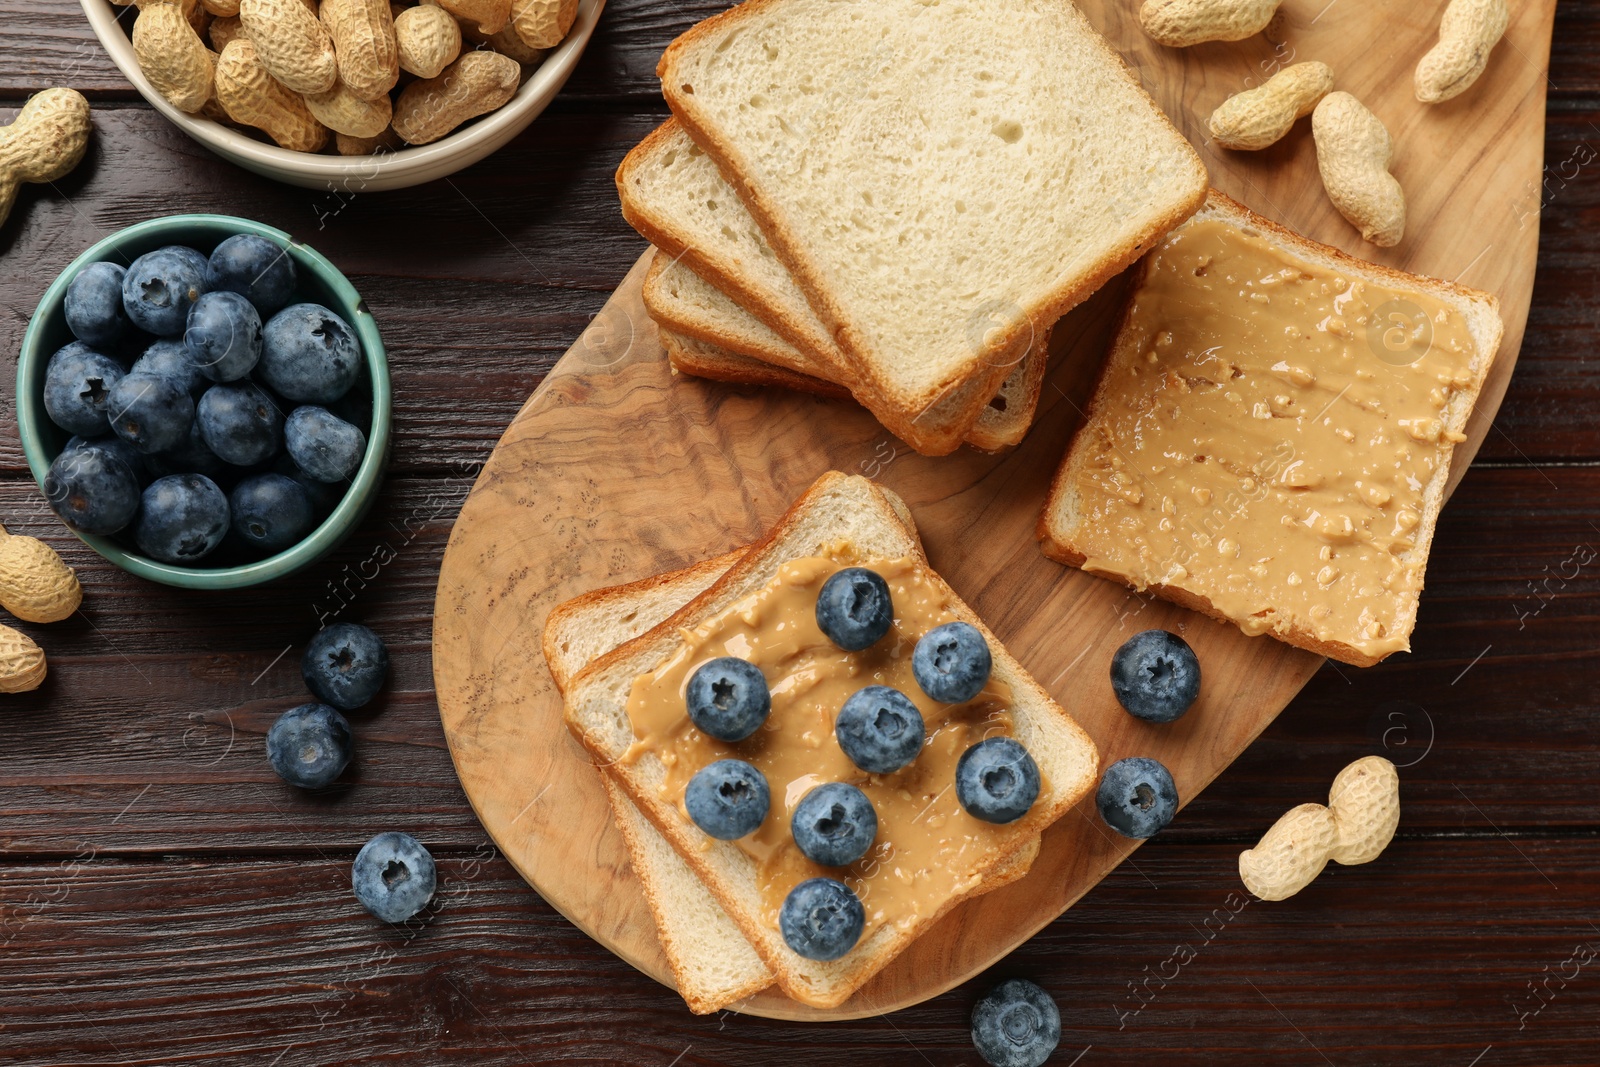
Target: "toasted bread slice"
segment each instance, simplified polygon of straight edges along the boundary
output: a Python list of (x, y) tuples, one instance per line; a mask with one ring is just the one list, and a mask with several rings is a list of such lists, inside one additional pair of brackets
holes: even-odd
[[(794, 371), (851, 385), (858, 401), (872, 411), (881, 407), (828, 334), (738, 198), (711, 161), (671, 119), (630, 152), (616, 174), (625, 217), (660, 249), (644, 287), (644, 299), (653, 316), (683, 333)], [(951, 450), (957, 426), (974, 418), (965, 390), (932, 406), (917, 419), (912, 448), (933, 454)], [(1042, 380), (1048, 345), (1031, 336), (1026, 352), (997, 391), (1012, 405), (1028, 382)], [(976, 446), (990, 450), (1019, 441), (1027, 426), (994, 428), (994, 398), (975, 417), (988, 422), (976, 432), (991, 444)]]
[(958, 4), (916, 0), (750, 0), (691, 29), (669, 46), (658, 66), (668, 104), (689, 134), (715, 161), (873, 396), (888, 406), (875, 413), (898, 435), (940, 398), (971, 386), (987, 398), (1006, 373), (1004, 357), (1086, 298), (1203, 202), (1208, 182), (1202, 160), (1074, 5), (1058, 0), (970, 0)]
[[(758, 320), (683, 265), (665, 260), (658, 249), (644, 282), (643, 295), (673, 366), (684, 373), (728, 383), (776, 386), (833, 398), (851, 398), (850, 390), (824, 377), (793, 369), (799, 353)], [(967, 434), (966, 443), (982, 451), (998, 452), (1018, 445), (1031, 427), (1043, 383), (1050, 333), (1038, 341), (1037, 350), (1007, 377)]]
[[(740, 931), (691, 870), (609, 775), (599, 775), (653, 917), (678, 990), (691, 1010), (699, 1015), (721, 1010), (771, 985), (774, 977)], [(584, 595), (553, 608), (543, 632), (543, 652), (559, 691), (564, 691), (573, 676), (599, 655), (653, 628), (709, 586), (748, 550), (741, 548), (684, 569)], [(1037, 855), (1039, 838), (995, 872), (982, 888), (988, 892), (1024, 877)], [(884, 490), (899, 517), (911, 528), (911, 514), (895, 494)]]
[[(847, 541), (863, 559), (913, 558), (926, 567), (919, 543), (898, 517), (890, 499), (866, 479), (835, 473), (824, 475), (792, 508), (765, 540), (680, 611), (644, 635), (603, 656), (572, 680), (567, 691), (566, 715), (568, 726), (686, 861), (745, 934), (788, 995), (817, 1007), (838, 1005), (956, 903), (984, 889), (1008, 860), (1002, 857), (986, 870), (962, 871), (958, 889), (903, 926), (888, 922), (874, 929), (845, 957), (829, 963), (812, 962), (794, 954), (764, 918), (754, 862), (734, 844), (709, 839), (655, 789), (664, 769), (652, 753), (630, 764), (622, 760), (635, 738), (626, 707), (635, 677), (653, 669), (678, 646), (680, 630), (714, 615), (766, 585), (785, 561), (827, 552), (832, 545)], [(984, 631), (994, 660), (993, 677), (1012, 689), (1012, 734), (1027, 747), (1042, 771), (1046, 786), (1028, 814), (1010, 826), (993, 828), (998, 843), (1014, 841), (1009, 862), (1034, 847), (1032, 839), (1086, 793), (1095, 778), (1098, 758), (1092, 741), (1017, 663), (952, 591), (941, 590), (952, 613)]]
[[(1288, 552), (1269, 535), (1272, 528), (1309, 526), (1321, 512), (1300, 516), (1295, 494), (1320, 487), (1328, 476), (1356, 477), (1381, 443), (1362, 439), (1343, 425), (1359, 417), (1339, 405), (1381, 412), (1386, 380), (1393, 396), (1410, 367), (1388, 367), (1355, 330), (1321, 326), (1347, 340), (1343, 352), (1323, 367), (1308, 345), (1282, 340), (1283, 380), (1273, 390), (1292, 391), (1287, 374), (1298, 373), (1309, 404), (1322, 407), (1309, 421), (1292, 413), (1301, 400), (1284, 395), (1290, 410), (1261, 412), (1242, 421), (1278, 438), (1290, 459), (1276, 466), (1238, 421), (1218, 418), (1216, 427), (1192, 413), (1184, 432), (1198, 458), (1248, 478), (1257, 495), (1236, 505), (1219, 530), (1213, 520), (1218, 505), (1143, 483), (1139, 462), (1143, 441), (1119, 440), (1112, 417), (1120, 410), (1147, 412), (1171, 402), (1182, 416), (1212, 384), (1202, 366), (1217, 350), (1191, 351), (1211, 342), (1178, 340), (1163, 357), (1133, 324), (1134, 307), (1156, 300), (1146, 290), (1153, 264), (1171, 248), (1165, 241), (1141, 264), (1094, 397), (1056, 477), (1037, 530), (1045, 555), (1137, 587), (1255, 633), (1269, 632), (1289, 644), (1360, 667), (1409, 647), (1428, 552), (1448, 480), (1453, 441), (1460, 438), (1504, 332), (1495, 297), (1487, 293), (1365, 262), (1296, 234), (1214, 191), (1202, 211), (1171, 236), (1174, 245), (1206, 223), (1221, 222), (1265, 243), (1291, 267), (1297, 262), (1360, 286), (1363, 302), (1434, 298), (1460, 317), (1471, 351), (1439, 353), (1440, 365), (1418, 364), (1419, 369), (1458, 378), (1442, 395), (1435, 441), (1420, 436), (1415, 470), (1403, 469), (1421, 488), (1410, 547), (1372, 550), (1376, 559), (1396, 558), (1409, 577), (1353, 595), (1330, 583), (1357, 581), (1364, 529), (1386, 530), (1402, 520), (1398, 509), (1412, 506), (1375, 484), (1368, 499), (1351, 496), (1336, 508), (1355, 524), (1327, 537), (1316, 562), (1295, 565), (1289, 586), (1328, 585), (1327, 604), (1348, 596), (1367, 622), (1357, 629), (1331, 607), (1300, 607), (1296, 594), (1270, 580), (1275, 551)], [(1110, 530), (1087, 514), (1082, 486), (1094, 483), (1107, 454), (1141, 507), (1164, 496), (1171, 508), (1150, 516), (1147, 526), (1165, 522), (1165, 536), (1122, 525)], [(1186, 285), (1201, 287), (1207, 304), (1244, 323), (1264, 305), (1295, 297), (1254, 289), (1248, 299), (1226, 260), (1209, 269), (1225, 277), (1225, 285), (1173, 265), (1159, 267)], [(1159, 538), (1217, 545), (1179, 561), (1151, 550), (1151, 565), (1123, 570), (1116, 564)], [(1219, 580), (1240, 588), (1232, 612), (1214, 602)], [(1406, 434), (1400, 413), (1382, 414), (1395, 441)], [(1255, 354), (1241, 349), (1219, 357), (1241, 366)], [(1172, 466), (1170, 450), (1157, 445), (1163, 470)], [(1218, 552), (1225, 534), (1239, 558)], [(1159, 399), (1168, 386), (1179, 391), (1170, 402)], [(1247, 580), (1253, 563), (1264, 579)], [(1353, 360), (1354, 375), (1338, 365)], [(1435, 376), (1416, 387), (1433, 389)], [(1280, 354), (1262, 351), (1260, 362)]]

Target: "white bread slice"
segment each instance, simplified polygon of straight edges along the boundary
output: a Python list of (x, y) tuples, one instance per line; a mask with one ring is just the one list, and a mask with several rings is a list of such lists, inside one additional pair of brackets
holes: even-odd
[[(875, 412), (883, 406), (851, 367), (735, 193), (711, 160), (672, 119), (631, 150), (615, 176), (625, 218), (659, 250), (645, 285), (645, 301), (655, 317), (692, 336), (801, 373), (851, 385), (859, 403)], [(959, 426), (989, 414), (981, 408), (975, 416), (968, 390), (962, 390), (929, 408), (916, 421), (910, 446), (931, 455), (952, 450)], [(1011, 404), (1025, 380), (1042, 380), (1047, 348), (1030, 337), (1028, 352), (1020, 360), (999, 390)], [(1014, 445), (1027, 429), (986, 427), (978, 432), (992, 443), (978, 447), (994, 450), (998, 439)]]
[(1198, 155), (1074, 6), (1062, 0), (750, 0), (693, 28), (669, 46), (658, 66), (668, 104), (693, 139), (713, 158), (870, 391), (890, 406), (877, 415), (897, 435), (941, 396), (978, 383), (986, 397), (1006, 373), (1001, 356), (1081, 302), (1203, 202), (1208, 178)]
[[(1354, 278), (1393, 289), (1433, 296), (1462, 314), (1476, 348), (1470, 360), (1471, 385), (1454, 393), (1440, 417), (1447, 431), (1459, 433), (1464, 429), (1504, 331), (1495, 296), (1484, 292), (1366, 262), (1303, 237), (1259, 215), (1221, 193), (1213, 191), (1194, 221), (1222, 220), (1265, 239), (1287, 253)], [(1141, 262), (1129, 291), (1128, 304), (1086, 415), (1056, 475), (1036, 532), (1045, 555), (1073, 566), (1082, 566), (1088, 557), (1080, 542), (1095, 532), (1085, 526), (1075, 482), (1087, 459), (1110, 384), (1144, 354), (1137, 338), (1130, 336), (1129, 315), (1139, 295), (1149, 263)], [(1269, 617), (1272, 635), (1289, 644), (1356, 666), (1370, 666), (1382, 659), (1342, 641), (1320, 639), (1307, 621), (1273, 609)], [(1415, 532), (1415, 545), (1401, 555), (1401, 560), (1426, 562), (1449, 475), (1452, 446), (1447, 439), (1439, 445), (1439, 463), (1423, 491), (1421, 520)], [(1178, 584), (1149, 583), (1147, 591), (1220, 620), (1237, 624), (1245, 621), (1227, 616), (1208, 598)], [(1414, 625), (1420, 592), (1398, 593), (1397, 629), (1408, 635)], [(1131, 575), (1103, 575), (1141, 588)]]
[[(678, 990), (693, 1013), (704, 1014), (723, 1009), (771, 985), (774, 977), (740, 931), (691, 870), (610, 776), (600, 773), (600, 779), (654, 919)], [(706, 588), (748, 551), (739, 549), (681, 570), (586, 594), (552, 609), (543, 632), (543, 651), (558, 690), (564, 692), (572, 677), (596, 657), (656, 626)], [(1039, 838), (1032, 845), (995, 872), (982, 888), (986, 892), (1024, 877), (1037, 855)], [(911, 530), (911, 515), (897, 495), (883, 490), (898, 515)]]
[[(658, 249), (647, 272), (642, 292), (644, 302), (656, 324), (672, 365), (682, 372), (729, 383), (777, 386), (833, 398), (851, 398), (850, 391), (833, 380), (765, 325), (680, 262), (671, 262)], [(966, 434), (966, 443), (984, 452), (998, 452), (1018, 445), (1031, 428), (1046, 371), (1050, 332), (1046, 332), (1030, 355), (1004, 381)], [(810, 372), (793, 368), (809, 365), (817, 369)]]
[[(710, 840), (655, 791), (662, 764), (650, 754), (630, 766), (619, 762), (634, 738), (626, 707), (634, 677), (651, 669), (677, 645), (679, 627), (692, 626), (764, 586), (784, 561), (823, 552), (841, 540), (851, 543), (864, 558), (890, 559), (913, 555), (926, 566), (919, 542), (900, 520), (888, 496), (865, 479), (831, 471), (801, 497), (763, 542), (684, 608), (646, 634), (601, 657), (572, 680), (567, 690), (566, 717), (569, 728), (693, 869), (747, 937), (789, 996), (815, 1006), (833, 1006), (842, 1002), (954, 904), (992, 886), (1006, 859), (983, 871), (969, 872), (962, 891), (902, 930), (889, 923), (874, 930), (851, 953), (832, 963), (811, 962), (796, 955), (763, 919), (754, 863), (734, 844)], [(1032, 839), (1089, 791), (1099, 760), (1090, 738), (1026, 673), (968, 608), (950, 593), (950, 611), (984, 631), (994, 658), (993, 676), (1014, 690), (1013, 733), (1039, 764), (1047, 785), (1027, 817), (997, 832), (1017, 835), (1012, 862), (1037, 846)]]

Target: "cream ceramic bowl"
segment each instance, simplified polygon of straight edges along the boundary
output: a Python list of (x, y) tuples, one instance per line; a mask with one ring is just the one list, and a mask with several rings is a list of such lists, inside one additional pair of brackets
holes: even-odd
[(497, 150), (526, 128), (546, 107), (571, 75), (598, 22), (605, 0), (581, 0), (574, 25), (565, 40), (529, 73), (511, 101), (496, 111), (472, 121), (440, 141), (376, 156), (346, 156), (292, 152), (205, 118), (180, 112), (156, 91), (141, 72), (125, 25), (132, 27), (132, 8), (117, 7), (104, 0), (79, 0), (93, 30), (119, 70), (153, 107), (195, 140), (221, 156), (252, 172), (293, 185), (318, 189), (337, 188), (350, 191), (381, 191), (418, 185), (459, 171)]

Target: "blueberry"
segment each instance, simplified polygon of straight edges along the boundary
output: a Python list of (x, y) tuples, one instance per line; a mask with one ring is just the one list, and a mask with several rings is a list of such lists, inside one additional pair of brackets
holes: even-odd
[(846, 651), (861, 651), (875, 643), (887, 633), (893, 621), (893, 607), (889, 588), (885, 580), (875, 572), (862, 567), (852, 567), (836, 572), (825, 581), (818, 595), (815, 611), (817, 624), (824, 634), (838, 647)]
[(770, 806), (769, 786), (763, 774), (751, 764), (737, 759), (722, 759), (709, 764), (693, 776), (685, 789), (684, 802), (689, 816), (702, 831), (720, 840), (733, 840), (754, 832), (764, 821)]
[(310, 789), (328, 786), (344, 772), (353, 754), (352, 736), (347, 720), (335, 709), (322, 704), (307, 703), (286, 711), (275, 721), (266, 738), (267, 755), (275, 771), (285, 782), (298, 787)]
[(262, 348), (262, 324), (258, 313), (246, 297), (225, 291), (204, 293), (189, 312), (184, 339), (194, 364), (205, 377), (218, 382), (234, 381), (246, 377), (257, 364)]
[(191, 358), (186, 344), (182, 340), (160, 339), (148, 346), (133, 365), (130, 374), (149, 374), (170, 378), (177, 382), (197, 401), (211, 382), (201, 374)]
[(1196, 700), (1201, 684), (1201, 669), (1197, 658), (1191, 647), (1179, 636), (1163, 630), (1148, 630), (1135, 635), (1117, 650), (1111, 664), (1111, 682), (1118, 700), (1128, 712), (1143, 720), (1156, 723), (1168, 723), (1180, 718)]
[(169, 563), (186, 563), (201, 559), (215, 549), (229, 529), (230, 516), (227, 498), (212, 480), (201, 474), (173, 474), (156, 480), (144, 490), (137, 520), (134, 526), (134, 539), (141, 551), (155, 559)]
[(344, 482), (359, 466), (366, 449), (366, 438), (360, 429), (320, 407), (305, 405), (292, 410), (285, 421), (285, 447), (297, 466), (310, 478), (324, 482)]
[(288, 400), (321, 404), (336, 401), (352, 387), (361, 370), (361, 351), (353, 330), (343, 319), (327, 308), (312, 302), (291, 305), (275, 315), (265, 324), (259, 374), (269, 386)]
[(108, 536), (123, 529), (132, 521), (140, 505), (140, 488), (136, 472), (110, 449), (87, 445), (69, 452), (62, 452), (52, 463), (43, 484), (44, 493), (53, 510), (69, 526), (82, 533)]
[(70, 433), (85, 436), (96, 436), (109, 432), (106, 403), (111, 390), (125, 375), (122, 365), (80, 341), (71, 343), (54, 353), (47, 364), (43, 396), (46, 412), (55, 424)]
[(864, 927), (865, 915), (861, 901), (847, 885), (831, 878), (819, 877), (802, 881), (786, 897), (779, 913), (780, 930), (789, 948), (804, 958), (817, 961), (827, 961), (837, 959), (849, 952), (857, 943)]
[(271, 395), (251, 381), (215, 384), (200, 398), (196, 414), (205, 444), (224, 461), (241, 466), (248, 466), (270, 460), (278, 451), (282, 442), (283, 416)]
[(376, 835), (359, 851), (352, 868), (352, 888), (357, 898), (370, 914), (384, 922), (399, 923), (412, 918), (427, 906), (435, 892), (437, 875), (435, 863), (429, 851), (411, 835), (392, 831)]
[(974, 817), (987, 822), (1001, 824), (1013, 822), (1027, 813), (1037, 798), (1041, 788), (1041, 776), (1035, 761), (1021, 744), (1009, 737), (992, 737), (979, 742), (968, 748), (958, 760), (955, 777), (957, 797), (963, 808)]
[(736, 657), (720, 657), (704, 664), (692, 674), (686, 686), (685, 697), (688, 715), (701, 732), (724, 742), (739, 742), (748, 737), (766, 721), (771, 707), (771, 698), (767, 683), (759, 668)]
[(912, 658), (913, 674), (920, 687), (932, 699), (945, 703), (961, 703), (972, 699), (980, 693), (990, 677), (992, 662), (990, 650), (981, 632), (967, 622), (955, 621), (938, 627), (924, 635), (917, 643)]
[(195, 403), (187, 390), (173, 378), (147, 374), (129, 374), (119, 380), (110, 393), (107, 404), (107, 413), (113, 432), (143, 453), (162, 452), (179, 446), (187, 441), (195, 413)]
[(321, 700), (347, 710), (358, 708), (369, 702), (383, 686), (389, 667), (389, 657), (383, 641), (370, 628), (352, 623), (335, 623), (322, 629), (310, 640), (302, 659), (302, 676), (309, 690)]
[(920, 751), (926, 736), (925, 723), (918, 708), (901, 691), (885, 686), (869, 686), (857, 691), (845, 701), (835, 723), (835, 734), (840, 747), (856, 766), (869, 773), (886, 774), (899, 770), (914, 760)]
[(314, 525), (311, 501), (301, 486), (290, 478), (275, 473), (267, 473), (246, 478), (235, 487), (230, 496), (230, 511), (233, 530), (245, 543), (269, 553), (275, 553), (299, 543)]
[(107, 262), (97, 262), (88, 265), (69, 283), (64, 300), (64, 317), (75, 337), (92, 345), (114, 345), (130, 331), (131, 323), (122, 304), (122, 288), (125, 271), (121, 266)]
[(1142, 757), (1131, 757), (1120, 760), (1107, 769), (1097, 791), (1098, 807), (1106, 823), (1124, 836), (1137, 839), (1147, 839), (1166, 827), (1177, 811), (1179, 800), (1174, 782), (1169, 772), (1158, 760)]
[(124, 276), (122, 291), (124, 307), (130, 319), (140, 328), (161, 337), (176, 337), (184, 332), (189, 310), (206, 290), (203, 270), (199, 270), (191, 258), (173, 246), (148, 253), (136, 259)]
[[(183, 245), (168, 245), (156, 250), (162, 253), (174, 256), (184, 261), (199, 274), (203, 281), (207, 275), (209, 261), (208, 257), (194, 248)], [(204, 289), (209, 291), (209, 285), (205, 285)]]
[(292, 297), (297, 281), (294, 262), (285, 249), (264, 238), (249, 234), (240, 234), (228, 238), (219, 244), (210, 257), (206, 277), (208, 289), (238, 293), (249, 299), (264, 320), (286, 306)]
[(821, 785), (809, 791), (794, 809), (791, 818), (791, 834), (799, 850), (814, 862), (824, 866), (846, 866), (861, 858), (870, 849), (877, 834), (878, 822), (872, 803), (858, 787), (844, 783), (833, 782)]
[(149, 476), (148, 458), (127, 442), (113, 434), (89, 439), (73, 436), (62, 449), (63, 454), (81, 449), (90, 448), (104, 450), (127, 465), (142, 488)]
[(192, 420), (186, 440), (170, 450), (144, 457), (149, 467), (158, 477), (172, 474), (195, 473), (204, 475), (221, 486), (237, 474), (238, 469), (220, 459), (207, 446), (200, 432), (199, 419)]
[(994, 1067), (1042, 1067), (1060, 1042), (1061, 1024), (1059, 1010), (1053, 999), (1035, 983), (1021, 979), (1012, 979), (1001, 983), (984, 995), (974, 1007), (971, 1018), (971, 1034), (974, 1045), (986, 1063)]

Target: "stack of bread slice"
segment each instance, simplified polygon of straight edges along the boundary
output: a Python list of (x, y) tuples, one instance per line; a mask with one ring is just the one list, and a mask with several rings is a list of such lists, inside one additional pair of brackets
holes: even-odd
[(1032, 422), (1053, 324), (1200, 206), (1208, 181), (1199, 157), (1073, 5), (1063, 0), (751, 0), (689, 30), (668, 48), (658, 69), (673, 117), (630, 153), (616, 175), (625, 216), (657, 248), (644, 299), (676, 368), (703, 377), (853, 397), (917, 452), (940, 456), (966, 443), (992, 452), (1018, 443)]
[(1030, 811), (1015, 823), (993, 829), (1007, 844), (988, 865), (961, 872), (957, 889), (914, 917), (874, 928), (847, 955), (828, 963), (805, 959), (789, 948), (761, 904), (754, 861), (732, 843), (711, 839), (687, 818), (678, 799), (661, 796), (654, 755), (631, 762), (626, 757), (636, 738), (627, 711), (633, 681), (675, 650), (684, 631), (749, 597), (790, 561), (827, 554), (846, 544), (863, 559), (912, 558), (928, 566), (909, 513), (899, 498), (862, 477), (828, 473), (797, 501), (763, 541), (682, 570), (582, 596), (552, 610), (542, 636), (545, 656), (565, 699), (567, 726), (593, 755), (681, 994), (696, 1013), (720, 1010), (776, 982), (786, 994), (806, 1004), (827, 1007), (840, 1004), (953, 907), (1024, 876), (1039, 851), (1040, 833), (1088, 792), (1098, 771), (1095, 744), (930, 569), (929, 580), (940, 584), (950, 611), (983, 631), (993, 653), (993, 675), (1012, 692), (1012, 730), (1038, 763), (1045, 786)]

